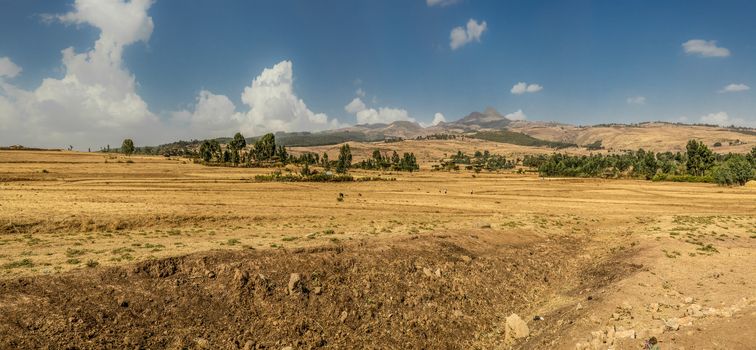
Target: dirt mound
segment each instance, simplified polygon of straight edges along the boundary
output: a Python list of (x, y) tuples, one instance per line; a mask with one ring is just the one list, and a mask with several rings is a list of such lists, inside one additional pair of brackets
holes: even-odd
[(126, 267), (92, 270), (52, 277), (39, 277), (0, 281), (0, 334), (4, 334), (0, 348), (281, 348), (287, 346), (302, 348), (328, 347), (347, 348), (357, 345), (363, 348), (467, 348), (514, 311), (526, 315), (534, 301), (545, 299), (555, 290), (571, 284), (582, 271), (575, 260), (583, 244), (578, 238), (498, 237), (493, 233), (479, 232), (446, 236), (419, 236), (381, 243), (357, 243), (296, 250), (217, 252), (148, 261)]

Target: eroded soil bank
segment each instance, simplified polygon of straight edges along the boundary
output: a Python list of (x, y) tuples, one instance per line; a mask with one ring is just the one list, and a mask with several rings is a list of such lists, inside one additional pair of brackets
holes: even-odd
[(558, 329), (531, 321), (535, 310), (565, 296), (610, 283), (643, 267), (622, 262), (625, 253), (585, 258), (587, 239), (564, 236), (547, 238), (526, 233), (503, 235), (489, 231), (436, 233), (378, 242), (365, 241), (290, 250), (217, 251), (149, 261), (118, 267), (81, 270), (56, 276), (29, 277), (0, 281), (0, 348), (221, 348), (225, 349), (284, 348), (461, 348), (518, 345), (502, 333), (504, 318), (515, 312), (531, 324), (530, 346), (548, 346), (559, 336)]

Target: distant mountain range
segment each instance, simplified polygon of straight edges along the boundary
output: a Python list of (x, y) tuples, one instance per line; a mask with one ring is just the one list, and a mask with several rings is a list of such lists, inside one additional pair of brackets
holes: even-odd
[[(625, 150), (642, 148), (658, 151), (682, 151), (688, 139), (696, 138), (718, 148), (718, 152), (748, 152), (756, 143), (756, 129), (740, 127), (722, 127), (714, 125), (696, 125), (662, 122), (649, 122), (634, 124), (605, 124), (589, 126), (581, 126), (552, 122), (513, 120), (508, 119), (493, 108), (489, 107), (482, 112), (473, 112), (458, 120), (425, 127), (415, 122), (405, 121), (398, 121), (390, 123), (362, 124), (338, 129), (315, 132), (275, 132), (277, 144), (289, 147), (304, 147), (332, 145), (348, 142), (398, 141), (412, 139), (444, 139), (449, 135), (464, 135), (469, 138), (532, 147), (562, 148), (577, 147), (588, 147), (592, 149)], [(188, 147), (193, 148), (198, 147), (199, 141), (180, 141), (151, 148), (163, 155), (163, 150), (169, 151)], [(227, 143), (231, 138), (217, 138), (220, 143)], [(247, 138), (248, 143), (253, 143), (259, 136)]]

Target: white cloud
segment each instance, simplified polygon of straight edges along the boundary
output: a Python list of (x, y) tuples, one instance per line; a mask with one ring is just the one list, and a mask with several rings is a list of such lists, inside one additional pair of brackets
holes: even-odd
[(259, 76), (255, 77), (250, 86), (246, 87), (241, 95), (242, 102), (248, 107), (247, 111), (237, 112), (233, 103), (228, 97), (203, 90), (199, 94), (193, 111), (179, 111), (173, 113), (173, 122), (183, 126), (188, 126), (195, 135), (200, 133), (204, 137), (230, 135), (237, 131), (247, 135), (258, 135), (266, 132), (307, 130), (315, 131), (342, 126), (337, 120), (328, 118), (326, 114), (313, 112), (306, 105), (293, 91), (293, 70), (291, 61), (282, 61), (272, 67), (264, 69)]
[(481, 36), (487, 28), (487, 24), (485, 21), (479, 22), (471, 18), (467, 23), (465, 29), (461, 26), (453, 28), (450, 34), (450, 49), (455, 50), (473, 41), (481, 42), (480, 41)]
[(228, 136), (239, 130), (242, 118), (241, 114), (236, 112), (236, 107), (230, 99), (223, 95), (216, 95), (206, 90), (202, 90), (197, 96), (193, 111), (180, 111), (172, 112), (172, 118), (173, 126), (177, 127), (186, 133), (189, 138), (192, 135), (201, 135), (204, 137), (215, 137)]
[[(0, 138), (3, 144), (18, 144), (60, 147), (72, 144), (82, 149), (116, 143), (127, 136), (142, 144), (164, 142), (175, 136), (195, 138), (229, 135), (236, 131), (251, 135), (272, 131), (319, 130), (341, 126), (338, 122), (324, 114), (312, 112), (293, 92), (292, 62), (284, 61), (264, 70), (242, 93), (241, 99), (248, 109), (240, 112), (229, 98), (204, 90), (199, 93), (192, 109), (167, 112), (168, 119), (165, 123), (149, 110), (148, 106), (136, 92), (136, 78), (123, 66), (122, 55), (124, 47), (139, 41), (148, 41), (154, 25), (147, 13), (152, 0), (77, 0), (71, 13), (47, 17), (67, 23), (92, 25), (100, 30), (99, 37), (90, 51), (78, 53), (71, 47), (62, 50), (63, 78), (45, 78), (37, 89), (31, 91), (23, 90), (0, 79)], [(1, 59), (2, 77), (18, 75), (20, 68)]]
[(358, 88), (355, 92), (355, 94), (359, 97), (365, 97), (366, 95), (365, 91), (361, 88)]
[(529, 84), (525, 82), (519, 82), (513, 86), (510, 91), (513, 94), (518, 94), (516, 95), (527, 93), (535, 93), (540, 91), (543, 90), (543, 86), (536, 84)]
[(360, 111), (364, 110), (367, 108), (363, 101), (358, 97), (353, 99), (350, 103), (345, 106), (345, 111), (349, 112), (347, 113), (355, 114)]
[(633, 97), (629, 97), (626, 99), (626, 103), (632, 105), (645, 105), (646, 103), (646, 98), (643, 96), (631, 96)]
[(707, 124), (713, 124), (723, 126), (731, 126), (729, 125), (756, 127), (756, 121), (747, 121), (743, 119), (737, 118), (732, 118), (725, 112), (718, 112), (716, 113), (711, 113), (700, 117), (700, 122)]
[(510, 120), (516, 121), (519, 120), (526, 120), (527, 118), (526, 114), (521, 110), (521, 109), (509, 114), (506, 114), (504, 117)]
[(13, 78), (22, 72), (22, 68), (17, 65), (13, 62), (7, 57), (0, 57), (0, 79), (4, 77)]
[(750, 90), (750, 87), (744, 84), (729, 84), (719, 91), (719, 93), (737, 92), (741, 92)]
[(349, 113), (355, 115), (358, 124), (391, 123), (397, 121), (415, 121), (413, 118), (409, 117), (409, 113), (403, 109), (385, 107), (381, 107), (377, 109), (367, 107), (360, 97), (356, 97), (348, 104), (343, 108)]
[(442, 122), (446, 122), (445, 116), (442, 113), (438, 112), (436, 113), (435, 114), (432, 123), (433, 126), (437, 125)]
[(426, 0), (426, 2), (427, 6), (431, 7), (436, 6), (441, 6), (441, 7), (450, 5), (458, 2), (461, 0)]
[(246, 133), (253, 134), (268, 131), (321, 130), (331, 127), (336, 127), (340, 124), (334, 119), (330, 120), (326, 114), (312, 112), (301, 99), (293, 93), (293, 78), (292, 63), (288, 61), (283, 61), (270, 68), (264, 69), (262, 73), (254, 79), (251, 86), (245, 88), (241, 96), (242, 102), (251, 108), (244, 114), (241, 130)]
[(697, 39), (693, 39), (681, 44), (687, 54), (696, 54), (705, 57), (726, 57), (730, 56), (730, 52), (727, 48), (719, 47), (717, 46), (717, 42), (713, 40), (708, 41), (704, 40)]
[[(96, 145), (115, 140), (128, 134), (135, 134), (148, 124), (156, 122), (156, 116), (149, 111), (147, 105), (136, 92), (135, 77), (122, 65), (122, 54), (124, 46), (149, 39), (153, 28), (152, 19), (146, 14), (152, 1), (138, 0), (127, 2), (116, 0), (77, 0), (72, 11), (66, 14), (52, 17), (66, 23), (93, 25), (101, 31), (99, 37), (90, 51), (78, 53), (71, 47), (62, 50), (62, 61), (65, 75), (60, 79), (46, 78), (36, 90), (28, 91), (6, 84), (0, 87), (4, 108), (12, 113), (5, 119), (11, 119), (13, 130), (1, 138), (16, 143), (29, 143), (60, 146), (76, 142)], [(140, 134), (149, 134), (149, 130)]]

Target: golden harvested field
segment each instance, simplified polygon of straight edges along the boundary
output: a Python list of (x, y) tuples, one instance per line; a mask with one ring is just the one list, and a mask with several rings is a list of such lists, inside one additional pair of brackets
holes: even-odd
[(717, 153), (748, 153), (756, 143), (756, 136), (751, 132), (737, 132), (733, 130), (710, 126), (678, 125), (666, 123), (647, 123), (636, 126), (625, 125), (580, 127), (571, 125), (554, 125), (549, 123), (533, 122), (515, 122), (511, 130), (525, 133), (534, 137), (547, 140), (568, 142), (580, 145), (586, 145), (601, 139), (604, 148), (617, 150), (636, 150), (640, 148), (657, 152), (681, 152), (685, 150), (686, 142), (690, 139), (696, 139), (712, 147), (718, 141), (722, 145), (714, 148)]
[[(205, 167), (186, 160), (136, 156), (128, 158), (91, 153), (0, 151), (0, 324), (0, 347), (39, 347), (49, 341), (57, 347), (278, 348), (343, 347), (356, 344), (379, 348), (595, 348), (614, 344), (616, 349), (636, 349), (652, 334), (662, 340), (662, 348), (709, 348), (748, 349), (756, 340), (756, 187), (725, 188), (712, 185), (593, 179), (549, 179), (511, 173), (432, 172), (380, 174), (397, 180), (345, 183), (259, 183), (253, 177), (273, 169)], [(520, 339), (505, 320), (515, 312), (527, 323), (528, 335)], [(415, 151), (427, 161), (455, 148)], [(357, 176), (378, 174), (353, 172)]]

